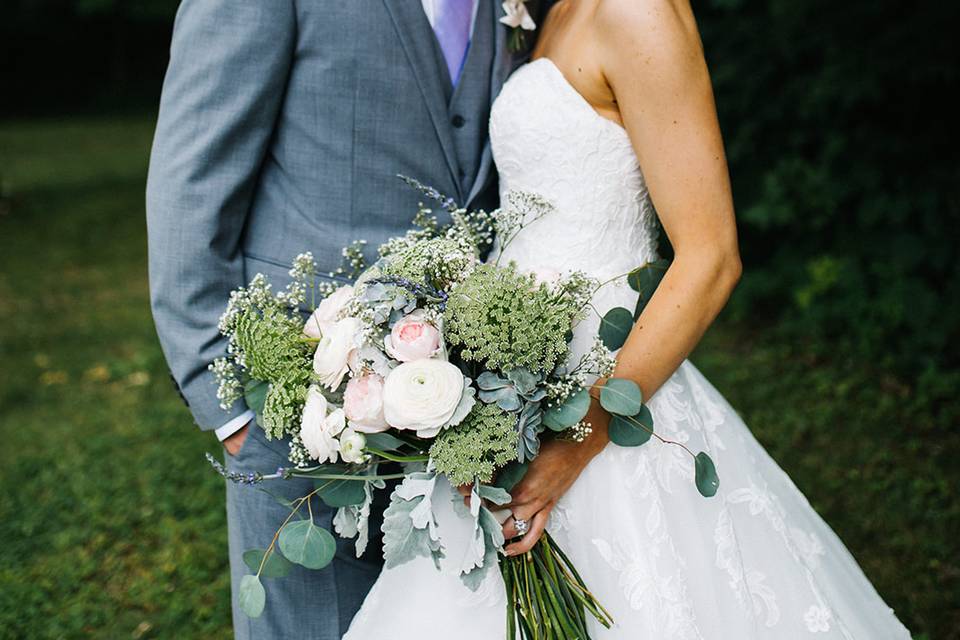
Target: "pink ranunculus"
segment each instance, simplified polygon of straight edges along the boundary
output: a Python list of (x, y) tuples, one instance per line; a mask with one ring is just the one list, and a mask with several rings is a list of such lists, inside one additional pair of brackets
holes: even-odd
[(304, 334), (315, 339), (320, 339), (323, 325), (339, 321), (342, 310), (354, 295), (354, 288), (348, 284), (339, 288), (322, 300), (304, 326)]
[(441, 338), (439, 330), (432, 324), (426, 320), (426, 314), (422, 309), (418, 309), (399, 320), (393, 327), (390, 335), (385, 338), (384, 345), (387, 352), (390, 356), (402, 362), (409, 362), (434, 356), (440, 348)]
[(343, 399), (345, 412), (350, 425), (358, 432), (367, 433), (375, 433), (384, 431), (389, 428), (384, 416), (383, 397), (384, 379), (376, 374), (368, 374), (359, 377), (351, 378), (345, 389)]

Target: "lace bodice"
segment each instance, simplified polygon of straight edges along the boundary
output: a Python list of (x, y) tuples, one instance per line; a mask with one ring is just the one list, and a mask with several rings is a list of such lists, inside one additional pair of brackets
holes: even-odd
[(611, 277), (656, 259), (657, 233), (656, 215), (630, 139), (623, 127), (599, 115), (565, 78), (550, 59), (541, 58), (520, 68), (508, 81), (493, 106), (490, 121), (491, 144), (500, 176), (502, 203), (510, 191), (535, 192), (549, 201), (557, 210), (529, 226), (504, 250), (505, 259), (518, 258), (526, 267), (560, 270), (581, 270), (595, 277)]

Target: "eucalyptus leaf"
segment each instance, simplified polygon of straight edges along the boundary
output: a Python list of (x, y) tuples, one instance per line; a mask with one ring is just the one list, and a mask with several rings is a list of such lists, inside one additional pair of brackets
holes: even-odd
[[(263, 560), (266, 550), (262, 549), (252, 549), (245, 552), (242, 557), (244, 562), (255, 574), (259, 571), (261, 577), (268, 578), (280, 578), (286, 576), (293, 567), (292, 563), (277, 551), (272, 551), (267, 557), (265, 563)], [(262, 563), (264, 568), (260, 569)]]
[(331, 533), (325, 529), (316, 526), (311, 519), (288, 522), (281, 530), (278, 539), (280, 549), (284, 556), (291, 561), (310, 569), (320, 569), (328, 565), (333, 559), (336, 549), (336, 543)]
[(273, 493), (266, 489), (261, 486), (258, 486), (257, 489), (265, 494), (269, 496), (279, 504), (290, 509), (294, 508), (294, 502), (284, 496), (277, 494)]
[(257, 576), (247, 574), (241, 580), (238, 597), (240, 608), (245, 614), (251, 618), (258, 618), (262, 613), (265, 606), (265, 589)]
[(643, 400), (642, 393), (638, 385), (631, 380), (620, 378), (611, 378), (601, 387), (600, 398), (601, 406), (610, 413), (623, 416), (633, 416), (640, 412)]
[(599, 337), (606, 348), (613, 351), (621, 348), (625, 342), (633, 326), (633, 314), (625, 308), (621, 307), (615, 307), (607, 312), (601, 320), (599, 331)]
[(586, 389), (581, 389), (567, 398), (562, 404), (551, 407), (544, 411), (542, 420), (543, 424), (554, 431), (562, 431), (581, 421), (588, 412), (590, 404), (590, 397)]
[[(608, 428), (608, 435), (611, 441), (619, 446), (630, 447), (642, 445), (649, 441), (652, 436), (652, 418), (648, 408), (644, 405), (640, 413), (635, 416), (629, 416), (613, 415)], [(637, 421), (650, 429), (645, 429), (637, 424)]]
[(367, 446), (381, 451), (390, 452), (398, 452), (402, 447), (407, 446), (406, 442), (386, 432), (365, 434)]
[(364, 482), (359, 475), (357, 480), (330, 480), (318, 479), (314, 483), (318, 489), (318, 495), (323, 502), (329, 506), (335, 508), (363, 504), (365, 497)]
[(661, 259), (654, 262), (648, 263), (632, 271), (628, 276), (628, 283), (633, 290), (638, 292), (639, 296), (635, 311), (634, 318), (638, 318), (641, 313), (653, 295), (669, 266), (669, 260)]
[(704, 452), (701, 452), (696, 455), (695, 462), (695, 480), (698, 491), (705, 497), (712, 497), (717, 493), (719, 486), (719, 480), (714, 463), (708, 454)]

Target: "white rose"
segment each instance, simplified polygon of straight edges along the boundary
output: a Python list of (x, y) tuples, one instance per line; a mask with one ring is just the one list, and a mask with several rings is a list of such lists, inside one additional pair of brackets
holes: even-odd
[(457, 409), (464, 391), (464, 377), (456, 366), (446, 361), (434, 359), (423, 359), (401, 364), (391, 371), (384, 384), (383, 397), (385, 420), (392, 426), (399, 429), (417, 430), (420, 437), (433, 437), (450, 421)]
[(321, 326), (322, 335), (314, 355), (314, 371), (319, 377), (321, 383), (332, 391), (337, 389), (340, 385), (349, 368), (349, 363), (354, 352), (357, 348), (356, 340), (361, 328), (361, 322), (352, 316), (333, 323), (327, 323)]
[(345, 306), (354, 295), (354, 287), (347, 285), (339, 288), (321, 301), (317, 308), (306, 322), (303, 329), (304, 334), (312, 338), (318, 339), (322, 338), (322, 327), (327, 324), (336, 322), (341, 312)]
[(366, 439), (364, 435), (347, 426), (340, 435), (340, 453), (343, 461), (347, 463), (359, 463), (364, 461), (367, 457), (364, 453), (364, 449), (366, 445)]
[(340, 448), (340, 444), (336, 437), (345, 427), (345, 416), (341, 408), (327, 414), (328, 402), (318, 387), (312, 385), (308, 392), (301, 422), (300, 437), (311, 458), (323, 462), (328, 461), (332, 463), (337, 461)]

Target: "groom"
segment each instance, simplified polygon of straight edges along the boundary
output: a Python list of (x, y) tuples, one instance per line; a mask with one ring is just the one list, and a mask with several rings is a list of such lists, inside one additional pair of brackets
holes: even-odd
[[(366, 239), (371, 247), (408, 229), (419, 196), (395, 177), (397, 173), (412, 176), (470, 207), (495, 208), (498, 189), (486, 130), (490, 104), (521, 55), (508, 51), (509, 27), (500, 23), (506, 9), (515, 14), (519, 1), (475, 0), (353, 0), (346, 2), (299, 2), (295, 0), (184, 0), (177, 16), (151, 161), (147, 192), (151, 295), (156, 327), (176, 384), (201, 429), (214, 432), (224, 445), (230, 470), (271, 472), (287, 463), (288, 442), (266, 440), (245, 406), (220, 409), (208, 365), (226, 349), (216, 327), (231, 290), (246, 283), (256, 272), (268, 275), (277, 290), (285, 286), (291, 258), (308, 249), (315, 254), (322, 272), (334, 271), (340, 261), (340, 249), (356, 239)], [(235, 634), (239, 638), (340, 638), (380, 570), (379, 543), (360, 559), (354, 558), (352, 542), (344, 540), (332, 565), (319, 572), (298, 567), (285, 579), (266, 581), (268, 604), (261, 618), (249, 619), (237, 609), (237, 585), (248, 570), (241, 557), (245, 549), (266, 548), (289, 510), (264, 491), (227, 483), (227, 504)], [(313, 489), (307, 480), (278, 483), (265, 488), (290, 500)], [(316, 502), (313, 516), (328, 527), (333, 511)], [(538, 19), (549, 3), (539, 2)]]

